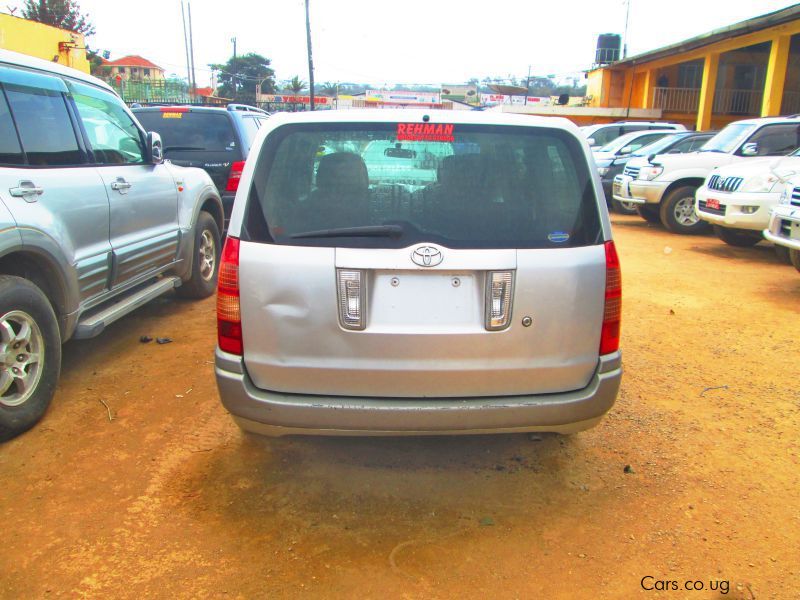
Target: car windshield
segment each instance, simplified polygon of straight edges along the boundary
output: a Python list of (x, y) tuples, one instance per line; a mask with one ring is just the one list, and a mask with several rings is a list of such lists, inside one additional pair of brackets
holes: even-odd
[(734, 124), (729, 125), (724, 128), (707, 142), (700, 150), (702, 152), (714, 152), (731, 153), (752, 133), (756, 126), (751, 124)]
[(659, 139), (639, 149), (632, 153), (632, 156), (648, 156), (654, 154), (659, 154), (670, 148), (675, 143), (686, 137), (685, 135), (675, 134), (671, 134)]
[(605, 152), (614, 153), (628, 145), (644, 133), (650, 133), (646, 131), (641, 131), (639, 132), (634, 132), (618, 137), (599, 149), (599, 152)]
[(246, 230), (252, 241), (293, 245), (402, 248), (422, 240), (455, 248), (538, 248), (595, 244), (601, 237), (600, 221), (589, 166), (577, 139), (567, 132), (555, 129), (522, 127), (436, 124), (375, 123), (371, 124), (300, 124), (283, 126), (267, 137), (256, 167)]
[(233, 152), (236, 147), (235, 139), (232, 125), (227, 115), (208, 112), (187, 112), (163, 110), (149, 111), (136, 112), (136, 116), (146, 131), (154, 131), (160, 134), (165, 152), (172, 150), (189, 151), (222, 151)]

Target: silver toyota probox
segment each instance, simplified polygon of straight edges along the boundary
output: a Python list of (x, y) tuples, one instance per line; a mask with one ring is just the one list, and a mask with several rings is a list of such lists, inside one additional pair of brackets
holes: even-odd
[(620, 270), (604, 199), (586, 140), (568, 120), (470, 112), (403, 110), (348, 110), (274, 115), (259, 132), (243, 171), (220, 264), (216, 376), (222, 402), (243, 429), (271, 435), (295, 434), (396, 435), (542, 431), (570, 433), (594, 426), (613, 405), (620, 385)]

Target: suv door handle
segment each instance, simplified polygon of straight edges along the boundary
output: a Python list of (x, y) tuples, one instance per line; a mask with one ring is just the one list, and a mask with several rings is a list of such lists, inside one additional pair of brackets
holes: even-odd
[(118, 191), (122, 194), (127, 193), (127, 190), (131, 188), (132, 184), (121, 177), (119, 177), (110, 184), (111, 189)]
[(18, 187), (9, 188), (10, 195), (14, 197), (22, 197), (28, 202), (34, 202), (38, 199), (34, 197), (44, 193), (44, 189), (35, 185), (31, 180), (24, 180), (19, 182)]

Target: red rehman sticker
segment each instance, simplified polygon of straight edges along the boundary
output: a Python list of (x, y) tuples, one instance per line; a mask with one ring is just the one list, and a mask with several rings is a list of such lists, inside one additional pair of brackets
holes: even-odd
[(444, 142), (454, 142), (454, 124), (408, 123), (398, 123), (397, 128), (397, 141), (421, 141)]

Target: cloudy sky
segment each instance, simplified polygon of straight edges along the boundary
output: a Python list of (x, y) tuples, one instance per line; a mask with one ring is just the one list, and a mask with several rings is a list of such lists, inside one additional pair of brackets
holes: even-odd
[[(385, 83), (460, 83), (473, 77), (525, 75), (530, 64), (533, 74), (565, 76), (590, 67), (598, 33), (624, 31), (626, 2), (617, 0), (310, 0), (312, 35), (316, 81), (360, 81), (377, 85)], [(231, 37), (238, 38), (238, 53), (257, 52), (271, 59), (279, 81), (298, 75), (307, 80), (304, 0), (191, 0), (197, 80), (201, 85), (210, 81), (209, 63), (225, 62), (232, 54)], [(92, 47), (110, 50), (114, 59), (129, 54), (141, 54), (173, 73), (186, 76), (180, 0), (78, 0), (83, 11), (89, 14), (98, 32), (90, 40)], [(627, 51), (630, 56), (797, 3), (783, 0), (631, 0)]]

